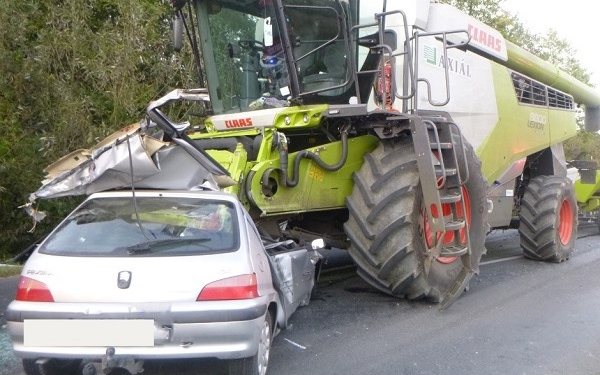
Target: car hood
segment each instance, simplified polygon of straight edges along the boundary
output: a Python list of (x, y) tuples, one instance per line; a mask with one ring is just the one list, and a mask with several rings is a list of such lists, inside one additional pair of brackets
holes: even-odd
[(182, 302), (195, 301), (202, 288), (208, 283), (229, 277), (253, 272), (249, 262), (238, 252), (188, 256), (145, 256), (135, 255), (124, 257), (78, 257), (49, 255), (34, 253), (25, 266), (22, 275), (45, 283), (52, 294), (55, 302), (97, 302), (101, 303), (122, 302)]

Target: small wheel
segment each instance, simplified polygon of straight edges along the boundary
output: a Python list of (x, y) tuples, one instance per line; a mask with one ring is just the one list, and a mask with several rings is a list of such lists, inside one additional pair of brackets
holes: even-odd
[(36, 364), (37, 359), (23, 359), (22, 361), (24, 372), (28, 375), (74, 375), (78, 373), (81, 364), (81, 360), (75, 359), (51, 359), (47, 362), (41, 365)]
[(251, 357), (231, 360), (229, 362), (229, 375), (265, 375), (267, 371), (273, 332), (273, 323), (271, 315), (269, 311), (267, 311), (261, 330), (260, 335), (257, 354)]
[(530, 180), (522, 200), (521, 206), (519, 232), (521, 240), (521, 246), (526, 257), (531, 259), (555, 262), (561, 262), (567, 260), (574, 249), (575, 240), (577, 236), (578, 208), (573, 185), (567, 178), (555, 176), (537, 176)]

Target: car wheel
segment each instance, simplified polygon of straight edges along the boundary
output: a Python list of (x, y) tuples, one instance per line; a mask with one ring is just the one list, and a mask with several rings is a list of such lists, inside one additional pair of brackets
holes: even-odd
[(42, 364), (36, 363), (37, 359), (23, 359), (22, 362), (24, 370), (27, 375), (74, 375), (78, 373), (81, 364), (81, 360), (73, 359), (52, 359)]
[(267, 371), (273, 332), (273, 324), (270, 312), (268, 310), (267, 312), (261, 329), (257, 354), (251, 357), (232, 360), (229, 361), (229, 375), (265, 375)]

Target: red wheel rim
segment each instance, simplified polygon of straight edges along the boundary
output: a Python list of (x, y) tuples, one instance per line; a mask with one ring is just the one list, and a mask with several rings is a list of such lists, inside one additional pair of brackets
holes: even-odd
[(562, 245), (567, 245), (570, 243), (573, 232), (573, 220), (574, 216), (571, 203), (566, 197), (562, 202), (560, 207), (558, 221), (558, 233), (559, 239)]
[[(443, 238), (443, 244), (446, 245), (455, 241), (455, 236), (454, 231), (438, 232), (436, 238), (437, 241), (434, 241), (434, 233), (428, 221), (427, 214), (424, 208), (422, 213), (423, 219), (423, 228), (425, 243), (428, 249), (434, 248), (436, 242)], [(467, 190), (463, 185), (462, 191), (466, 213), (466, 227), (459, 230), (459, 240), (460, 244), (465, 244), (467, 241), (467, 231), (470, 226), (471, 218), (471, 208), (469, 195)], [(454, 203), (457, 218), (462, 218), (465, 216), (463, 210), (461, 202)], [(459, 257), (438, 257), (437, 261), (443, 264), (449, 264), (457, 260)], [(445, 216), (452, 214), (452, 204), (442, 204), (442, 215)], [(435, 219), (439, 217), (439, 213), (435, 206), (432, 206), (432, 215)]]

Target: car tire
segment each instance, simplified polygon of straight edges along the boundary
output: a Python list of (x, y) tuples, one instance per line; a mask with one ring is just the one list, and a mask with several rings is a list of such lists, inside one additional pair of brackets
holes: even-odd
[(231, 360), (229, 362), (229, 375), (265, 375), (267, 371), (270, 352), (273, 334), (273, 323), (271, 315), (269, 311), (267, 312), (261, 329), (257, 354), (251, 357)]
[(27, 375), (74, 375), (79, 373), (81, 362), (81, 360), (73, 359), (51, 359), (45, 363), (40, 365), (41, 364), (36, 363), (37, 359), (23, 359), (22, 363), (24, 371)]

